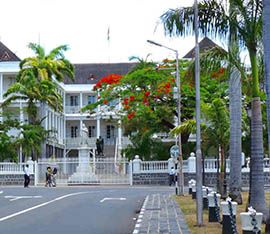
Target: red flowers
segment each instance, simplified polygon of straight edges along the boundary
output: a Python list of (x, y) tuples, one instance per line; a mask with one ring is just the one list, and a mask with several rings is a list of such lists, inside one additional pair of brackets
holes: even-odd
[(97, 82), (94, 88), (94, 90), (100, 88), (101, 88), (104, 83), (107, 84), (111, 85), (112, 84), (118, 84), (120, 79), (122, 78), (122, 76), (117, 74), (109, 74), (109, 75), (102, 78)]
[(147, 97), (150, 95), (150, 92), (148, 91), (143, 94)]
[(130, 112), (127, 116), (128, 119), (132, 119), (135, 115), (136, 114), (133, 110), (132, 112)]

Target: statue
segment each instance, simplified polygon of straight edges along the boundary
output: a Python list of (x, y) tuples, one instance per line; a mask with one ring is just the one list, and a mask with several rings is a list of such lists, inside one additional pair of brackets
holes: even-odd
[(87, 146), (88, 142), (87, 143), (88, 135), (88, 130), (85, 124), (83, 122), (81, 132), (81, 137), (82, 139), (81, 140), (82, 144), (86, 144)]

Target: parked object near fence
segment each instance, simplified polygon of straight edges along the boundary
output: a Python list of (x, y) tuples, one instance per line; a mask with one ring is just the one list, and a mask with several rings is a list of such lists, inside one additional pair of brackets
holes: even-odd
[(232, 198), (227, 198), (226, 201), (221, 202), (222, 216), (222, 234), (237, 234), (236, 223), (237, 204), (236, 202), (232, 202), (231, 199)]
[(208, 210), (209, 212), (208, 217), (208, 221), (211, 222), (220, 222), (220, 194), (218, 194), (215, 192), (210, 192), (212, 193), (208, 194)]
[(193, 183), (192, 186), (192, 199), (196, 199), (196, 183)]
[(207, 196), (209, 192), (210, 194), (209, 188), (208, 187), (204, 187), (202, 188), (203, 202), (203, 209), (207, 210), (208, 208), (208, 197)]
[(248, 212), (242, 212), (240, 213), (240, 217), (242, 229), (242, 233), (245, 234), (251, 234), (256, 233), (260, 234), (261, 233), (261, 229), (263, 214), (259, 212), (255, 212), (257, 211), (251, 207), (249, 207), (248, 210)]
[(193, 185), (196, 181), (192, 179), (191, 180), (190, 179), (188, 183), (189, 191), (190, 196), (192, 193), (192, 183)]

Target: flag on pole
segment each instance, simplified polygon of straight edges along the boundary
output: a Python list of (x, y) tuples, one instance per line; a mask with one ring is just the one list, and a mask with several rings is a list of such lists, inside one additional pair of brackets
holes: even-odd
[(107, 34), (107, 40), (109, 43), (110, 39), (110, 27), (108, 27)]

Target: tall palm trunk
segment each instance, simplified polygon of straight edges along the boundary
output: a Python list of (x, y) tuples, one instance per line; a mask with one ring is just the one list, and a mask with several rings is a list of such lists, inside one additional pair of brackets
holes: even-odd
[[(241, 96), (242, 98), (241, 81), (241, 75), (239, 71), (230, 61), (230, 66), (229, 89), (229, 97), (230, 119), (230, 142), (229, 147), (230, 169), (229, 194), (230, 197), (239, 204), (242, 204), (241, 187), (241, 163), (242, 139), (241, 141), (242, 132), (241, 125), (242, 113)], [(237, 30), (234, 25), (230, 25), (229, 48), (229, 53), (234, 57), (239, 59), (239, 50), (238, 45)], [(233, 13), (235, 7), (233, 1), (230, 1), (229, 10), (231, 18), (237, 16)]]
[[(268, 0), (264, 0), (263, 3), (263, 34), (264, 54), (264, 65), (265, 76), (266, 92), (267, 102), (266, 100), (267, 108), (267, 121), (268, 141), (268, 155), (270, 155), (270, 43), (269, 45), (270, 39), (270, 1)], [(266, 226), (266, 233), (270, 233), (270, 218), (269, 211)]]
[(220, 193), (222, 198), (226, 198), (227, 194), (226, 195), (225, 180), (225, 152), (224, 145), (221, 145), (220, 148), (220, 157), (221, 155), (220, 162), (220, 167), (219, 182), (220, 184), (219, 185)]
[(254, 48), (249, 48), (249, 54), (251, 63), (252, 73), (252, 100), (251, 105), (252, 109), (251, 124), (251, 155), (250, 178), (251, 182), (250, 189), (250, 205), (258, 211), (264, 213), (264, 221), (266, 217), (266, 206), (264, 190), (264, 180), (263, 161), (264, 157), (263, 150), (263, 141), (262, 118), (260, 94), (259, 87), (258, 66), (256, 54), (256, 47)]
[(240, 72), (234, 67), (233, 67), (230, 74), (229, 88), (230, 102), (230, 147), (229, 149), (230, 167), (229, 195), (230, 197), (239, 204), (242, 204), (241, 187), (241, 151), (242, 147), (241, 140), (241, 120), (242, 116), (241, 111), (241, 87)]
[(251, 152), (250, 181), (251, 179), (250, 188), (250, 205), (258, 211), (264, 213), (264, 219), (266, 214), (266, 206), (264, 190), (264, 182), (263, 159), (263, 142), (262, 121), (261, 106), (261, 102), (260, 97), (253, 97), (252, 102), (252, 107), (251, 130)]

